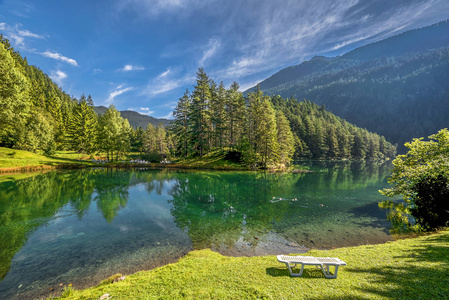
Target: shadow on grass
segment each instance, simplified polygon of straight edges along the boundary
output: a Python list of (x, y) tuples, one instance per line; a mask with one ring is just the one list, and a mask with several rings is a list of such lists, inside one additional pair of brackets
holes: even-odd
[[(314, 266), (305, 266), (303, 273), (301, 277), (291, 277), (289, 271), (286, 267), (282, 268), (276, 268), (272, 267), (270, 268), (266, 268), (266, 274), (271, 276), (274, 277), (280, 277), (284, 276), (293, 278), (302, 278), (306, 279), (311, 278), (325, 278), (321, 269), (318, 269)], [(298, 273), (300, 269), (299, 267), (293, 269), (293, 272)]]
[[(363, 273), (369, 273), (377, 275), (379, 279), (371, 281), (368, 287), (361, 286), (358, 289), (367, 294), (371, 294), (375, 297), (386, 297), (396, 299), (449, 299), (449, 235), (440, 235), (430, 238), (412, 249), (404, 251), (404, 255), (393, 257), (394, 260), (402, 261), (405, 263), (386, 267), (356, 268), (347, 268), (346, 272)], [(378, 290), (379, 285), (384, 288)]]
[(80, 160), (79, 160), (75, 158), (69, 158), (53, 156), (47, 156), (47, 157), (58, 161), (52, 162), (44, 162), (44, 164), (49, 165), (58, 165), (62, 163), (71, 164), (90, 164), (90, 161)]

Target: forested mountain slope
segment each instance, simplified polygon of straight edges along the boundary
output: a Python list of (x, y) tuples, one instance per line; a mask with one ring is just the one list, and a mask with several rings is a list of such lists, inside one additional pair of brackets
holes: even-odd
[[(128, 119), (129, 124), (135, 129), (139, 127), (146, 129), (148, 125), (148, 124), (152, 124), (155, 128), (156, 127), (161, 123), (166, 127), (170, 124), (170, 120), (164, 119), (160, 119), (145, 115), (143, 115), (139, 113), (134, 111), (127, 110), (125, 111), (120, 111), (120, 114), (122, 118)], [(107, 108), (103, 106), (96, 106), (95, 105), (94, 110), (98, 115), (102, 115), (106, 112)]]
[(308, 99), (320, 105), (325, 105), (326, 109), (356, 125), (385, 136), (388, 141), (399, 144), (399, 146), (415, 137), (427, 136), (432, 133), (449, 126), (449, 23), (447, 20), (431, 26), (410, 31), (354, 50), (342, 56), (331, 58), (317, 56), (299, 65), (290, 67), (282, 70), (260, 83), (261, 90), (268, 95), (279, 95), (284, 98), (293, 97), (300, 99)]

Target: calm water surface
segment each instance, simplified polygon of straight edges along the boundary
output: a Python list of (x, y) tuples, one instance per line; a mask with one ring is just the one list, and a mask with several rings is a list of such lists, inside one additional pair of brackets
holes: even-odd
[(314, 173), (300, 174), (284, 174), (253, 172), (209, 172), (141, 169), (129, 170), (95, 169), (38, 174), (26, 179), (0, 182), (0, 299), (21, 299), (48, 296), (61, 290), (59, 284), (73, 284), (76, 289), (97, 284), (103, 279), (117, 273), (129, 274), (140, 270), (153, 268), (174, 261), (193, 249), (210, 248), (225, 255), (244, 256), (275, 254), (299, 253), (311, 248), (329, 249), (337, 247), (384, 242), (392, 239), (388, 232), (389, 225), (385, 212), (378, 208), (377, 203), (384, 198), (377, 191), (388, 185), (386, 181), (391, 165), (355, 162), (303, 162)]

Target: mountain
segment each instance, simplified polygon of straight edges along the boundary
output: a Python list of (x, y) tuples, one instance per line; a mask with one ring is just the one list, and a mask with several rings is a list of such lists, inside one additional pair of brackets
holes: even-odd
[[(144, 130), (145, 129), (147, 128), (148, 124), (152, 124), (155, 128), (156, 127), (161, 123), (166, 127), (170, 124), (171, 121), (166, 119), (159, 119), (149, 116), (140, 114), (140, 113), (133, 111), (125, 110), (127, 111), (120, 111), (121, 116), (124, 118), (128, 119), (128, 121), (133, 128), (136, 129), (141, 126)], [(102, 115), (106, 112), (107, 108), (103, 106), (96, 106), (95, 105), (94, 110), (98, 115)]]
[(387, 39), (358, 48), (341, 56), (330, 58), (321, 56), (317, 56), (298, 65), (289, 67), (279, 71), (259, 84), (261, 90), (268, 95), (279, 95), (285, 98), (293, 96), (298, 99), (309, 99), (354, 124), (385, 136), (388, 141), (402, 145), (413, 138), (427, 136), (449, 126), (449, 21), (447, 20), (428, 27), (412, 30)]

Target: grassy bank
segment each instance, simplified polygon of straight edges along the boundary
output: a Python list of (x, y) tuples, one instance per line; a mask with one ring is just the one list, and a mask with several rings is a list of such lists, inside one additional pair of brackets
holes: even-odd
[(0, 147), (0, 172), (23, 171), (29, 171), (46, 169), (50, 169), (58, 167), (91, 165), (90, 160), (86, 160), (89, 158), (84, 158), (73, 152), (60, 152), (53, 156), (46, 156), (31, 152), (20, 150)]
[[(31, 171), (59, 168), (71, 168), (92, 166), (96, 166), (91, 160), (89, 156), (84, 154), (79, 154), (72, 151), (59, 151), (55, 154), (51, 156), (46, 156), (26, 151), (0, 147), (0, 173)], [(231, 170), (247, 170), (247, 168), (234, 160), (227, 159), (224, 152), (217, 151), (208, 154), (202, 157), (193, 157), (185, 159), (179, 159), (170, 164), (148, 163), (143, 164), (129, 163), (129, 159), (138, 159), (139, 155), (135, 153), (131, 153), (128, 158), (121, 158), (119, 163), (112, 162), (102, 166), (119, 167), (140, 167), (142, 166), (187, 169)]]
[(144, 271), (128, 276), (122, 281), (112, 283), (112, 278), (93, 288), (77, 291), (67, 287), (62, 299), (98, 299), (105, 294), (109, 294), (109, 299), (256, 299), (429, 299), (443, 299), (449, 295), (449, 231), (444, 231), (437, 234), (396, 241), (384, 244), (342, 248), (329, 251), (313, 250), (303, 255), (338, 257), (347, 262), (347, 266), (339, 268), (338, 279), (325, 279), (321, 271), (312, 266), (307, 266), (302, 277), (292, 278), (283, 264), (278, 263), (275, 256), (253, 257), (225, 257), (209, 250), (193, 251), (176, 263), (168, 265), (149, 271)]

